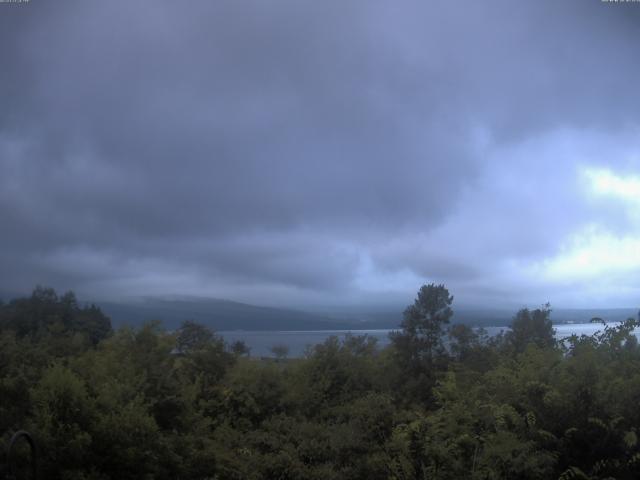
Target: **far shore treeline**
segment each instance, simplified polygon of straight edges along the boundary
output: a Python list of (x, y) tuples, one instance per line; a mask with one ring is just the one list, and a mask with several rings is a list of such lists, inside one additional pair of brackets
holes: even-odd
[(25, 428), (36, 438), (40, 455), (40, 478), (67, 480), (146, 479), (292, 479), (397, 479), (489, 480), (508, 479), (640, 479), (640, 348), (633, 332), (640, 320), (633, 317), (612, 328), (605, 325), (594, 335), (555, 340), (550, 306), (515, 312), (509, 331), (491, 337), (464, 324), (453, 323), (453, 297), (444, 285), (422, 285), (413, 304), (406, 308), (400, 328), (390, 334), (390, 345), (382, 348), (369, 336), (333, 337), (309, 349), (303, 358), (287, 359), (282, 352), (274, 359), (252, 358), (243, 342), (230, 343), (202, 324), (190, 320), (169, 332), (158, 322), (114, 329), (108, 316), (97, 306), (83, 306), (71, 292), (59, 296), (53, 289), (37, 287), (30, 296), (0, 303), (0, 479), (6, 478), (4, 453), (12, 433)]

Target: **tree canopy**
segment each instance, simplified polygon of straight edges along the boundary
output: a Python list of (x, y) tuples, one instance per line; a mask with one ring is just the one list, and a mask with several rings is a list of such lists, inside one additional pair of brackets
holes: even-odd
[(555, 344), (555, 333), (550, 316), (551, 312), (550, 304), (548, 303), (541, 308), (531, 311), (525, 308), (518, 311), (512, 322), (511, 329), (507, 334), (507, 341), (512, 345), (516, 352), (522, 352), (528, 344), (533, 343), (541, 348), (550, 347)]
[(303, 358), (252, 358), (243, 345), (230, 345), (205, 326), (186, 321), (176, 332), (168, 332), (156, 321), (137, 328), (106, 329), (108, 319), (95, 307), (80, 307), (73, 294), (58, 295), (51, 289), (37, 288), (32, 296), (0, 304), (0, 452), (14, 431), (27, 427), (40, 445), (42, 478), (91, 480), (134, 479), (371, 479), (499, 480), (504, 479), (640, 479), (640, 410), (640, 350), (634, 332), (639, 320), (633, 319), (616, 326), (606, 325), (593, 336), (576, 336), (555, 342), (548, 305), (534, 311), (522, 310), (515, 315), (511, 332), (493, 337), (465, 325), (450, 325), (453, 298), (442, 284), (421, 287), (415, 302), (406, 309), (401, 331), (393, 334), (391, 345), (381, 349), (373, 338), (362, 336), (332, 337), (310, 348)]

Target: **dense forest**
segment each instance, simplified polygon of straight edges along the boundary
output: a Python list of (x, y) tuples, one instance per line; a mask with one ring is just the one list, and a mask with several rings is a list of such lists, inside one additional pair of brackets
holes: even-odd
[(188, 320), (171, 333), (153, 321), (139, 328), (112, 329), (109, 319), (96, 307), (82, 307), (71, 292), (60, 296), (50, 289), (37, 287), (31, 296), (0, 304), (0, 452), (5, 452), (10, 435), (20, 429), (29, 429), (39, 444), (41, 478), (52, 479), (465, 479), (640, 479), (640, 348), (632, 332), (639, 322), (634, 318), (589, 337), (572, 337), (558, 343), (554, 338), (549, 306), (516, 312), (509, 332), (493, 337), (464, 325), (451, 324), (453, 298), (443, 285), (424, 285), (405, 313), (400, 329), (391, 335), (391, 345), (381, 350), (372, 338), (353, 336), (313, 346), (303, 358), (258, 359), (250, 356), (245, 344), (230, 344), (202, 325)]

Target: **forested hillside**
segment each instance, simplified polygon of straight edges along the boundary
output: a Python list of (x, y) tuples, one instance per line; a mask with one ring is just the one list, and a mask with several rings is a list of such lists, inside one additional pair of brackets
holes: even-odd
[(593, 337), (573, 337), (558, 344), (554, 339), (549, 307), (516, 312), (509, 333), (491, 338), (464, 325), (450, 324), (453, 298), (442, 285), (424, 285), (404, 314), (403, 327), (392, 335), (390, 347), (380, 350), (370, 337), (332, 338), (314, 347), (304, 359), (263, 360), (251, 358), (241, 344), (230, 345), (202, 325), (188, 321), (171, 334), (154, 322), (138, 328), (112, 329), (108, 318), (96, 307), (80, 307), (73, 294), (57, 295), (53, 290), (37, 288), (31, 296), (0, 305), (0, 448), (3, 452), (12, 433), (24, 427), (33, 433), (40, 447), (42, 479), (478, 479), (634, 479), (640, 477), (640, 408), (640, 348), (632, 331), (639, 321), (632, 319), (615, 328), (605, 328)]

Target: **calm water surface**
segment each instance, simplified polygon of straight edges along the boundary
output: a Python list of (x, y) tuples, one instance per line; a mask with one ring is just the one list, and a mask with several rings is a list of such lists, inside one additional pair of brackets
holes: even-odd
[[(224, 331), (218, 332), (228, 342), (233, 342), (239, 340), (244, 341), (251, 350), (251, 356), (273, 356), (271, 348), (276, 345), (286, 345), (289, 349), (289, 357), (303, 356), (307, 347), (323, 342), (331, 336), (336, 336), (342, 339), (348, 334), (357, 335), (366, 335), (376, 338), (379, 346), (383, 347), (389, 344), (388, 334), (393, 329), (376, 329), (374, 330), (330, 330), (308, 331)], [(556, 338), (561, 339), (573, 335), (591, 335), (604, 328), (602, 324), (580, 323), (582, 324), (564, 324), (554, 325), (556, 332)], [(506, 331), (509, 327), (485, 327), (489, 335), (495, 335), (502, 331)], [(616, 322), (610, 322), (609, 326), (615, 326)]]

